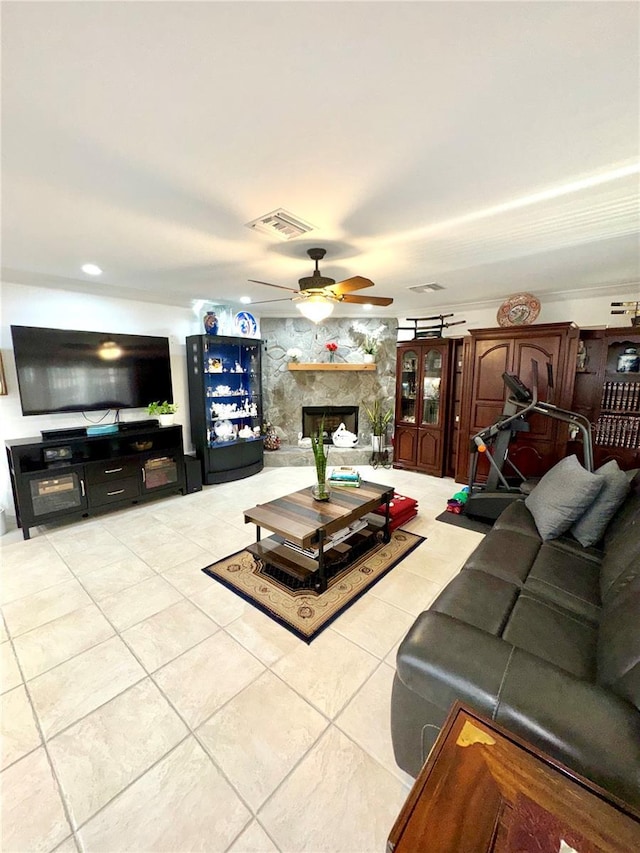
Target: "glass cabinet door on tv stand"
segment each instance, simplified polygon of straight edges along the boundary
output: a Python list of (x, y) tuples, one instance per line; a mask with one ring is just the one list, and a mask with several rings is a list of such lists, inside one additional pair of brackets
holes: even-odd
[(249, 338), (205, 335), (187, 337), (188, 382), (192, 440), (202, 467), (204, 484), (220, 483), (246, 477), (261, 471), (263, 464), (261, 355), (263, 341)]

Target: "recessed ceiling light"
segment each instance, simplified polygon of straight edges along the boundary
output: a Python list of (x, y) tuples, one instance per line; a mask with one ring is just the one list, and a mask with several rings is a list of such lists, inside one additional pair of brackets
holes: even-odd
[(248, 304), (252, 302), (252, 301), (251, 297), (247, 296), (241, 296), (240, 298), (240, 302), (244, 304)]
[(95, 276), (102, 274), (102, 269), (94, 263), (88, 263), (83, 265), (81, 269), (85, 273), (90, 275)]

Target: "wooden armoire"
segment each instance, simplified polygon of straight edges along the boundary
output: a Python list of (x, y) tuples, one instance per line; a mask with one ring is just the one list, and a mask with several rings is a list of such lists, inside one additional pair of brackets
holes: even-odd
[[(532, 387), (532, 359), (538, 363), (538, 399), (566, 409), (571, 408), (575, 376), (579, 331), (573, 322), (470, 330), (469, 337), (464, 339), (461, 401), (455, 476), (457, 482), (464, 483), (468, 481), (470, 441), (475, 434), (498, 420), (509, 393), (501, 377), (504, 372), (515, 373), (526, 386)], [(526, 477), (541, 476), (566, 454), (568, 438), (567, 426), (548, 417), (537, 414), (529, 418), (530, 432), (518, 433), (518, 439), (510, 446), (509, 457)], [(478, 467), (478, 480), (486, 477), (488, 466), (481, 456)]]

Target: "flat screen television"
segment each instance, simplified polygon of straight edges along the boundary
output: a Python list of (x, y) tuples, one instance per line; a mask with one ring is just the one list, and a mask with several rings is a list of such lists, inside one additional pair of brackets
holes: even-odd
[(17, 326), (11, 328), (22, 410), (24, 415), (31, 415), (145, 407), (152, 401), (173, 401), (168, 338), (161, 337)]

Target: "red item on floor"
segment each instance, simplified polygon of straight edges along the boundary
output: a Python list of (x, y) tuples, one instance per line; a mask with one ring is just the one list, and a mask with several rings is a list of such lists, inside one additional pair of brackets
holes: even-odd
[[(395, 493), (389, 504), (389, 514), (390, 520), (389, 524), (390, 530), (394, 530), (398, 527), (408, 522), (417, 515), (418, 507), (418, 501), (412, 498)], [(384, 504), (375, 510), (376, 513), (383, 516), (385, 515), (385, 506)]]

